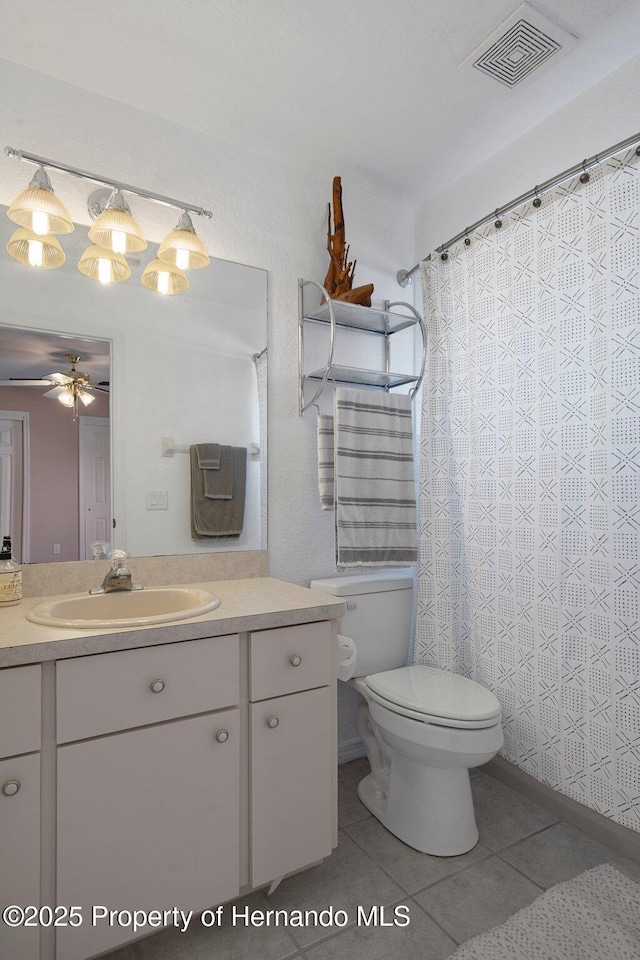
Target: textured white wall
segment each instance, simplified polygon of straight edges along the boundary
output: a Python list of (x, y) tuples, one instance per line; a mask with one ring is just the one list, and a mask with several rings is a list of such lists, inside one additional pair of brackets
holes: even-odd
[[(316, 488), (315, 417), (312, 413), (300, 420), (297, 414), (297, 277), (322, 280), (326, 271), (326, 205), (331, 195), (331, 182), (307, 173), (15, 65), (0, 61), (0, 119), (5, 143), (210, 208), (214, 214), (213, 221), (197, 221), (197, 229), (213, 255), (269, 270), (269, 551), (272, 576), (302, 584), (333, 573), (333, 516), (320, 510)], [(404, 295), (395, 280), (396, 271), (412, 262), (414, 215), (410, 207), (351, 188), (348, 181), (343, 182), (347, 238), (358, 261), (356, 283), (375, 282), (375, 301)], [(173, 225), (175, 212), (149, 204), (135, 204), (134, 211), (144, 223), (148, 239), (158, 241)], [(87, 186), (59, 175), (53, 178), (75, 222), (88, 223), (86, 207)], [(0, 157), (0, 202), (5, 203), (26, 183), (31, 167)], [(353, 737), (351, 700), (341, 699), (341, 739)]]
[[(326, 207), (332, 183), (234, 146), (6, 62), (0, 62), (1, 124), (6, 143), (211, 208), (213, 221), (198, 220), (196, 226), (211, 254), (269, 270), (269, 442), (270, 446), (269, 545), (272, 575), (299, 583), (332, 573), (332, 516), (320, 511), (316, 491), (314, 415), (297, 418), (297, 277), (302, 276), (322, 280), (326, 271)], [(358, 260), (356, 282), (375, 282), (375, 298), (396, 297), (401, 291), (394, 280), (397, 269), (412, 260), (413, 212), (406, 206), (350, 189), (348, 182), (343, 184), (347, 237)], [(134, 205), (150, 239), (158, 241), (173, 224), (176, 212), (149, 204)], [(53, 177), (75, 221), (88, 224), (86, 206), (87, 186), (61, 176)], [(7, 203), (28, 177), (31, 168), (2, 156), (0, 160), (0, 202)]]
[(640, 55), (600, 81), (486, 162), (476, 167), (451, 187), (426, 201), (419, 209), (416, 222), (416, 258), (424, 257), (433, 249), (489, 212), (578, 162), (640, 131), (640, 101), (634, 92), (640, 85)]

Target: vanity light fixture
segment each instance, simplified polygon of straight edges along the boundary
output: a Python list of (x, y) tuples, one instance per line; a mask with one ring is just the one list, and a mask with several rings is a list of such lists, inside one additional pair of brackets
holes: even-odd
[(182, 270), (203, 268), (209, 265), (210, 259), (202, 242), (197, 236), (191, 218), (188, 213), (184, 211), (177, 225), (163, 240), (158, 250), (158, 258), (166, 263), (173, 264)]
[[(132, 217), (130, 209), (120, 190), (115, 189), (110, 191), (96, 190), (89, 199), (89, 211), (91, 216), (96, 210), (102, 210), (98, 214), (88, 233), (89, 238), (94, 244), (107, 247), (120, 254), (141, 252), (148, 246), (140, 227), (136, 220)], [(109, 195), (104, 207), (99, 197), (105, 192)]]
[(15, 196), (7, 212), (8, 217), (19, 226), (27, 228), (40, 236), (71, 233), (74, 229), (74, 225), (69, 214), (54, 192), (48, 174), (40, 164), (27, 188)]
[(107, 247), (93, 244), (84, 251), (78, 263), (78, 269), (83, 275), (104, 285), (123, 282), (131, 276), (131, 270), (123, 255)]
[(28, 228), (22, 227), (13, 233), (6, 246), (9, 256), (19, 263), (43, 269), (54, 269), (64, 264), (66, 260), (66, 256), (56, 237), (50, 234), (38, 235)]
[[(190, 214), (211, 218), (211, 211), (52, 160), (5, 146), (5, 155), (35, 164), (38, 168), (28, 188), (14, 199), (8, 213), (12, 220), (37, 235), (35, 240), (14, 234), (7, 248), (12, 257), (22, 263), (52, 268), (64, 263), (64, 253), (50, 234), (71, 232), (74, 228), (73, 222), (54, 194), (45, 167), (53, 169), (102, 186), (89, 197), (89, 214), (95, 221), (89, 231), (89, 239), (94, 243), (82, 255), (77, 266), (83, 275), (105, 284), (124, 282), (132, 274), (123, 254), (142, 252), (147, 246), (142, 229), (133, 217), (123, 194), (128, 193), (161, 205), (183, 210), (182, 216), (175, 229), (163, 239), (156, 258), (143, 271), (141, 282), (148, 289), (167, 295), (183, 292), (190, 286), (183, 269), (196, 269), (208, 266), (210, 261), (206, 248), (195, 232)], [(42, 235), (41, 248), (37, 243)], [(19, 239), (24, 247), (17, 246)]]
[(145, 267), (141, 277), (141, 283), (146, 288), (164, 295), (171, 295), (183, 292), (188, 288), (189, 282), (184, 271), (175, 265), (156, 258)]

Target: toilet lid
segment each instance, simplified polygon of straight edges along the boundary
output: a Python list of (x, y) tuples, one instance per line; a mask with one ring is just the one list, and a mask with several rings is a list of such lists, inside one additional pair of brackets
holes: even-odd
[(478, 683), (456, 674), (422, 665), (414, 665), (367, 676), (366, 681), (369, 688), (390, 702), (409, 709), (436, 717), (466, 721), (475, 721), (498, 717), (501, 712), (501, 705), (493, 693)]

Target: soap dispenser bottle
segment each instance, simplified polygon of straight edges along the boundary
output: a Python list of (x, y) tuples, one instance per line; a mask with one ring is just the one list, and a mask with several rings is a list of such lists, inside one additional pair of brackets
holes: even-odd
[(5, 535), (3, 538), (2, 547), (0, 551), (0, 608), (17, 604), (22, 598), (22, 570), (12, 557), (11, 537)]

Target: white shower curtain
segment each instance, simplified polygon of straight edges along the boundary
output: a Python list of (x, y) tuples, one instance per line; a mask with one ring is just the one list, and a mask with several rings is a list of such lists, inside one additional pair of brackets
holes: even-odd
[(429, 348), (423, 411), (420, 508), (420, 570), (415, 660), (471, 676), (492, 689), (503, 705), (505, 737), (504, 756), (531, 775), (626, 826), (640, 830), (640, 225), (639, 159), (632, 149), (591, 170), (588, 184), (573, 181), (544, 196), (539, 210), (530, 204), (473, 235), (471, 245), (453, 248), (446, 263), (436, 253), (423, 269)]

